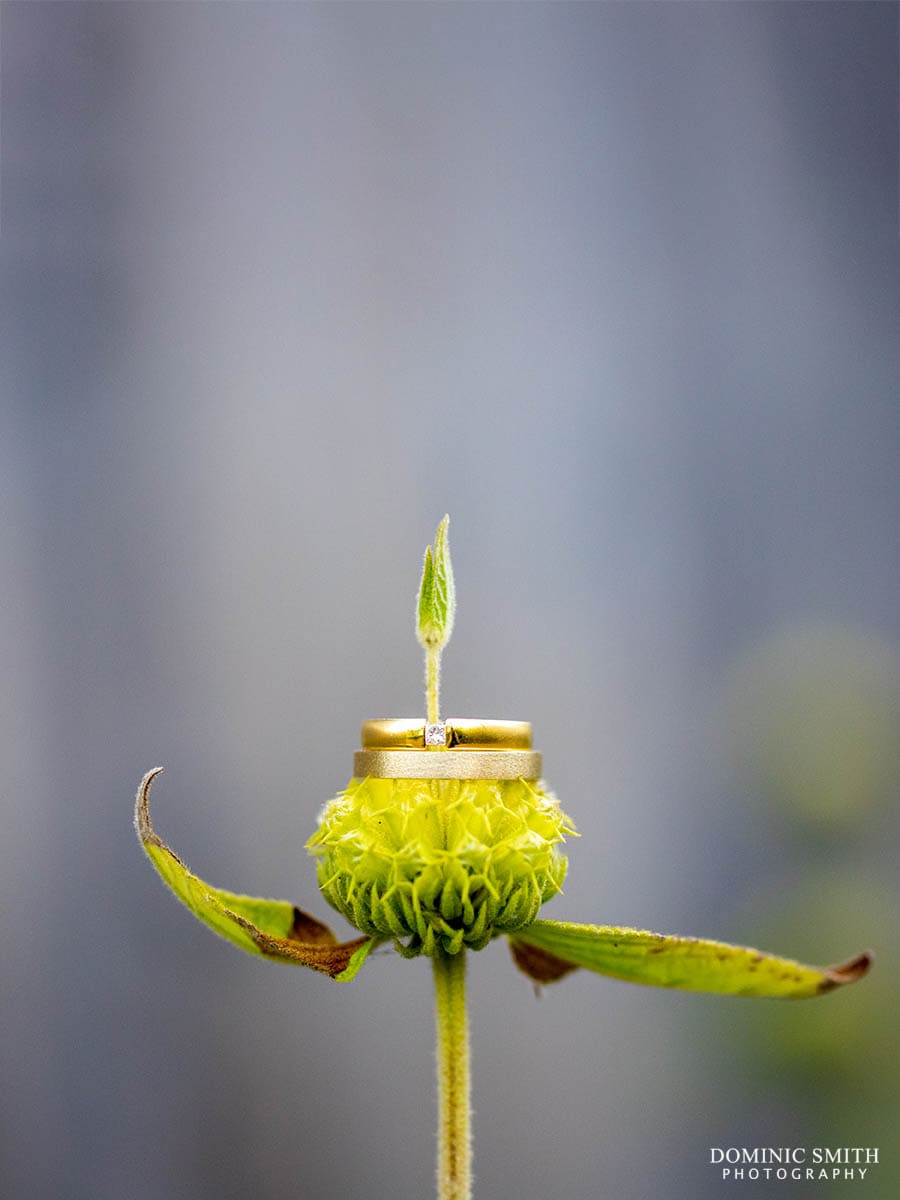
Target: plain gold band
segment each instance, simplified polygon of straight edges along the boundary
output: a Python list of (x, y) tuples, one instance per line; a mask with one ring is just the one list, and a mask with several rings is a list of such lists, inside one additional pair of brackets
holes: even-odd
[[(532, 747), (531, 727), (529, 722), (464, 718), (446, 718), (447, 739), (446, 748), (526, 750)], [(361, 745), (366, 750), (385, 749), (424, 749), (425, 721), (421, 717), (369, 720), (363, 722), (361, 732)]]
[(539, 779), (542, 772), (542, 757), (539, 752), (527, 750), (476, 750), (460, 749), (448, 751), (404, 750), (365, 750), (354, 753), (354, 778), (421, 779)]

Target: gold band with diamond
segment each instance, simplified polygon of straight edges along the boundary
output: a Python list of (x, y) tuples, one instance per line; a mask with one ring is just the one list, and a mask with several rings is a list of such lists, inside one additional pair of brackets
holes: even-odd
[[(448, 717), (440, 725), (429, 727), (437, 732), (443, 726), (445, 731), (443, 743), (433, 740), (427, 748), (502, 749), (528, 750), (532, 747), (531, 727), (529, 722)], [(363, 722), (361, 732), (362, 749), (424, 749), (426, 745), (426, 722), (420, 717), (370, 720)]]
[(528, 722), (457, 718), (449, 718), (441, 723), (429, 724), (418, 718), (370, 720), (363, 723), (361, 740), (363, 748), (354, 755), (354, 777), (360, 778), (509, 779), (521, 778), (533, 780), (540, 778), (542, 767), (541, 754), (531, 749), (531, 728)]

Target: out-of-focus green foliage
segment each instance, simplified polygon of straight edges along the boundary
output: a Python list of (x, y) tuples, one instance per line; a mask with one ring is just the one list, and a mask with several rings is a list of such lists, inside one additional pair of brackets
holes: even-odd
[(863, 941), (873, 949), (878, 965), (866, 987), (834, 999), (825, 1010), (816, 1006), (749, 1011), (736, 1037), (727, 1012), (719, 1010), (712, 1016), (740, 1059), (736, 1071), (744, 1081), (743, 1106), (774, 1114), (771, 1136), (820, 1145), (879, 1145), (882, 1163), (865, 1178), (866, 1196), (874, 1200), (895, 1200), (896, 1172), (890, 1165), (900, 1152), (900, 1031), (896, 999), (900, 982), (900, 879), (896, 867), (900, 792), (900, 655), (891, 643), (872, 634), (819, 623), (779, 634), (748, 655), (733, 675), (729, 712), (739, 781), (733, 787), (767, 818), (764, 840), (774, 848), (766, 886), (736, 902), (741, 923), (767, 944), (787, 944), (802, 954), (815, 950), (818, 930), (827, 929), (832, 945), (853, 947)]
[(863, 834), (862, 821), (871, 819), (879, 807), (900, 795), (900, 654), (881, 638), (843, 628), (817, 624), (786, 632), (759, 646), (735, 671), (732, 692), (732, 727), (737, 757), (751, 780), (764, 789), (786, 821), (842, 833), (853, 825)]

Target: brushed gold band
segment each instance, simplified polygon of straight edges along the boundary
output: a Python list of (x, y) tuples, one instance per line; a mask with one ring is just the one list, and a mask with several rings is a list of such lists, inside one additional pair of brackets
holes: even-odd
[[(532, 745), (531, 728), (529, 722), (464, 718), (448, 718), (442, 723), (446, 728), (443, 745), (428, 745), (428, 753), (439, 752), (444, 749), (499, 750), (530, 750)], [(421, 717), (369, 720), (363, 722), (361, 732), (361, 745), (366, 750), (426, 749), (425, 738), (425, 721)]]
[(354, 777), (361, 778), (422, 779), (539, 779), (542, 773), (542, 755), (537, 751), (508, 749), (482, 750), (459, 749), (441, 750), (427, 750), (423, 747), (419, 749), (365, 749), (354, 753)]

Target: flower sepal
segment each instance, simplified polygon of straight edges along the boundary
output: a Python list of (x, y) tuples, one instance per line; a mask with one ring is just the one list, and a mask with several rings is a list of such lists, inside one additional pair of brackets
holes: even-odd
[(871, 966), (871, 956), (867, 951), (842, 964), (823, 968), (808, 966), (750, 948), (697, 938), (661, 935), (650, 931), (545, 920), (538, 920), (508, 938), (516, 965), (538, 984), (552, 983), (579, 967), (632, 983), (728, 995), (782, 998), (810, 998), (860, 980)]
[(159, 837), (152, 826), (149, 809), (149, 795), (152, 782), (163, 768), (156, 768), (145, 775), (138, 789), (135, 804), (135, 829), (146, 854), (162, 879), (181, 902), (199, 919), (221, 936), (248, 952), (273, 960), (311, 968), (343, 983), (354, 978), (373, 947), (382, 939), (367, 936), (340, 943), (330, 928), (290, 902), (235, 894), (212, 886), (197, 877)]

